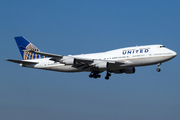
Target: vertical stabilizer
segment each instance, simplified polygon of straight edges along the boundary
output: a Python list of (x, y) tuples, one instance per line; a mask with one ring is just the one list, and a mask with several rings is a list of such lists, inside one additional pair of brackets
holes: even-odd
[(25, 38), (22, 36), (18, 36), (20, 37), (15, 37), (16, 42), (22, 56), (23, 60), (27, 60), (38, 59), (45, 58), (45, 56), (40, 55), (29, 52), (23, 51), (24, 50), (31, 50), (40, 52), (40, 50)]

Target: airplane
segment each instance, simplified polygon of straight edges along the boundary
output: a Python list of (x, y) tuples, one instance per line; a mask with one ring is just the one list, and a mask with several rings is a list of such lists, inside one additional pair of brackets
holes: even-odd
[(67, 55), (67, 56), (48, 53), (42, 52), (35, 46), (24, 37), (22, 36), (17, 36), (19, 37), (15, 37), (16, 42), (22, 56), (23, 60), (5, 59), (6, 60), (11, 62), (18, 63), (20, 66), (25, 67), (41, 69), (54, 71), (65, 72), (90, 72), (89, 77), (92, 78), (99, 78), (102, 76), (99, 74), (105, 71), (107, 72), (105, 78), (107, 81), (111, 75), (111, 73), (120, 74), (122, 73), (131, 74), (135, 73), (135, 67), (151, 65), (157, 64), (157, 72), (161, 72), (160, 66), (162, 63), (170, 60), (178, 54), (172, 50), (169, 49), (162, 45), (153, 45), (139, 46), (122, 48), (104, 52), (76, 55)]

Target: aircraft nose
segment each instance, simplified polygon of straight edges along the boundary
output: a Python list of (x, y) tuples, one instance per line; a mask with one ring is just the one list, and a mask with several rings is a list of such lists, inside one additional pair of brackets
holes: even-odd
[(172, 51), (173, 55), (173, 57), (177, 56), (177, 53), (174, 51)]

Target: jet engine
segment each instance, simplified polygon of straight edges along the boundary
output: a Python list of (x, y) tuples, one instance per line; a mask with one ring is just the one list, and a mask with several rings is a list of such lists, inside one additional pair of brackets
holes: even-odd
[(123, 69), (112, 71), (110, 71), (116, 74), (126, 73), (127, 74), (131, 74), (135, 73), (135, 68), (134, 67)]
[(62, 63), (63, 63), (67, 65), (72, 65), (76, 64), (76, 59), (74, 58), (67, 58), (63, 60), (62, 59)]
[(107, 62), (99, 62), (101, 63), (97, 63), (95, 66), (101, 69), (105, 69), (109, 67), (109, 63)]

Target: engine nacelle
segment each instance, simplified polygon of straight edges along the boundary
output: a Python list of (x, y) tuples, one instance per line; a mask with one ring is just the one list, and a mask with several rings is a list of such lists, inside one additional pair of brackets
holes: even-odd
[(62, 62), (67, 65), (72, 65), (76, 64), (76, 59), (74, 58), (67, 58), (62, 61)]
[(124, 73), (128, 74), (132, 74), (135, 73), (135, 68), (133, 67), (129, 68), (124, 69)]
[(135, 68), (134, 67), (130, 67), (132, 68), (128, 68), (119, 70), (111, 71), (116, 74), (126, 73), (127, 74), (131, 74), (135, 73)]
[(109, 67), (109, 63), (107, 62), (99, 62), (101, 63), (97, 63), (95, 66), (101, 69), (105, 69)]

